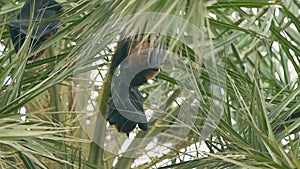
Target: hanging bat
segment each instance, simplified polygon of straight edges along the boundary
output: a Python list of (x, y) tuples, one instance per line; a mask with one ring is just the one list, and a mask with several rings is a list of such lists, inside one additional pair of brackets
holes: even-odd
[[(129, 137), (129, 133), (138, 125), (139, 128), (143, 130), (148, 130), (148, 125), (147, 120), (145, 115), (143, 107), (144, 99), (140, 93), (138, 87), (148, 82), (147, 80), (157, 75), (163, 62), (163, 58), (159, 50), (151, 48), (150, 37), (144, 43), (142, 40), (142, 36), (138, 36), (132, 39), (127, 39), (119, 43), (116, 51), (112, 59), (110, 70), (110, 74), (113, 75), (117, 67), (120, 65), (120, 73), (118, 77), (118, 83), (113, 86), (112, 91), (117, 92), (115, 96), (109, 102), (109, 114), (107, 119), (111, 125), (115, 125), (119, 132), (126, 133)], [(123, 92), (127, 92), (129, 89), (129, 97)], [(129, 83), (126, 81), (132, 79)], [(115, 106), (117, 105), (122, 105), (121, 106)]]
[[(28, 36), (30, 36), (30, 48), (35, 49), (58, 31), (58, 25), (61, 19), (52, 19), (50, 18), (61, 13), (62, 12), (62, 8), (56, 1), (52, 0), (27, 0), (24, 5), (21, 9), (20, 13), (17, 15), (17, 19), (9, 23), (10, 33), (14, 45), (14, 49), (16, 53), (19, 51), (25, 40), (27, 36), (28, 29), (30, 29), (32, 24), (32, 33)], [(34, 18), (31, 20), (30, 18)]]

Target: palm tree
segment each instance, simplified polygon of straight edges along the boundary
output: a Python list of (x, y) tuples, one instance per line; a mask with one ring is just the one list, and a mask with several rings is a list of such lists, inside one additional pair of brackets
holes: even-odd
[[(299, 139), (300, 118), (296, 112), (300, 112), (299, 87), (300, 24), (299, 5), (298, 0), (266, 1), (230, 0), (132, 1), (126, 0), (106, 1), (92, 0), (70, 1), (57, 0), (63, 7), (63, 13), (52, 17), (61, 19), (58, 33), (32, 51), (26, 43), (18, 53), (14, 53), (8, 23), (16, 18), (17, 14), (24, 4), (24, 0), (6, 0), (0, 2), (1, 29), (0, 34), (0, 97), (0, 126), (1, 168), (233, 168), (300, 168)], [(112, 77), (107, 73), (111, 57), (116, 49), (116, 43), (127, 37), (143, 33), (156, 34), (156, 42), (166, 45), (166, 58), (157, 80), (153, 80), (139, 88), (145, 98), (144, 108), (149, 121), (149, 127), (147, 131), (134, 130), (128, 137), (120, 133), (106, 122)], [(33, 55), (45, 49), (43, 56), (34, 60), (27, 60)]]

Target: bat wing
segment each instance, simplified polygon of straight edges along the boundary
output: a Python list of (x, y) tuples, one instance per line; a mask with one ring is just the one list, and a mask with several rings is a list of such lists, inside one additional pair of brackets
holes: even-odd
[[(31, 14), (34, 12), (33, 14), (34, 14), (33, 18), (48, 18), (60, 13), (61, 11), (62, 13), (62, 6), (55, 1), (53, 0), (27, 0), (23, 7), (22, 7), (20, 12), (17, 17), (18, 20), (29, 20)], [(45, 13), (45, 11), (52, 11), (56, 14), (53, 15), (53, 13)]]
[[(38, 40), (42, 38), (44, 36), (51, 32), (57, 32), (57, 28), (60, 21), (61, 20), (57, 20), (59, 19), (55, 20), (49, 21), (43, 24), (37, 24), (41, 21), (34, 21), (34, 23), (33, 23), (36, 27), (34, 28), (32, 33), (30, 37), (33, 39)], [(19, 20), (17, 21), (11, 21), (9, 26), (16, 30), (19, 34), (20, 33), (27, 35), (26, 34), (28, 30), (28, 26), (30, 23), (30, 21), (28, 20)]]
[[(126, 96), (124, 92), (128, 92), (128, 89), (127, 91), (123, 88), (127, 85), (121, 84), (114, 86), (112, 90), (117, 90), (116, 92), (117, 96), (115, 94), (109, 102), (109, 114), (107, 119), (111, 125), (115, 125), (120, 133), (121, 132), (122, 132), (127, 134), (133, 130), (136, 126), (138, 123), (139, 128), (143, 130), (147, 130), (148, 128), (147, 120), (144, 111), (143, 106), (144, 100), (137, 88), (129, 88), (129, 98), (126, 99)], [(122, 91), (118, 90), (122, 87), (123, 89)]]
[(113, 75), (115, 70), (128, 55), (130, 47), (130, 42), (127, 40), (120, 42), (119, 43), (117, 47), (117, 49), (113, 57), (112, 58), (110, 69), (110, 74)]
[[(132, 103), (139, 112), (143, 113), (141, 117), (140, 115), (141, 120), (139, 121), (144, 122), (146, 122), (147, 121), (144, 111), (143, 107), (144, 99), (141, 94), (139, 90), (137, 89), (139, 88), (132, 88), (130, 94), (130, 98)], [(148, 128), (148, 123), (138, 123), (139, 128), (143, 130), (147, 130)]]

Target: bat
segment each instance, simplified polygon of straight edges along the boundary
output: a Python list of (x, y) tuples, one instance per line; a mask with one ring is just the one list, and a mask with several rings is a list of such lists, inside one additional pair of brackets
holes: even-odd
[[(147, 41), (142, 41), (142, 36), (137, 36), (132, 39), (126, 39), (120, 42), (112, 59), (110, 70), (110, 74), (113, 75), (117, 67), (120, 66), (120, 73), (117, 78), (118, 83), (113, 86), (112, 91), (117, 92), (116, 96), (111, 98), (109, 102), (109, 111), (107, 121), (109, 121), (110, 125), (115, 125), (119, 132), (122, 132), (129, 136), (129, 133), (138, 125), (139, 128), (143, 130), (148, 130), (148, 125), (147, 120), (145, 115), (143, 107), (144, 99), (138, 89), (138, 87), (146, 83), (151, 78), (157, 75), (161, 67), (163, 60), (162, 53), (158, 50), (151, 47), (150, 38), (147, 39)], [(126, 99), (126, 93), (129, 89), (129, 99)], [(133, 76), (131, 81), (127, 83), (127, 80), (131, 79), (131, 76)], [(116, 105), (122, 105), (118, 107)]]
[[(14, 45), (14, 49), (16, 53), (19, 51), (25, 40), (27, 36), (28, 29), (30, 29), (32, 24), (32, 33), (28, 36), (30, 36), (30, 46), (33, 50), (38, 47), (50, 37), (57, 33), (58, 29), (58, 24), (60, 23), (60, 19), (52, 19), (50, 18), (61, 13), (62, 11), (62, 7), (56, 1), (52, 0), (27, 0), (18, 15), (16, 20), (10, 21), (9, 25), (11, 38)], [(30, 21), (31, 15), (33, 19)]]

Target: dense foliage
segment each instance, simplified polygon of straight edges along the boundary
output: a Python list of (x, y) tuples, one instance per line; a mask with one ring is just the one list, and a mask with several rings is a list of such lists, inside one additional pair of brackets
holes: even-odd
[[(19, 52), (15, 54), (9, 30), (8, 23), (16, 18), (17, 14), (24, 4), (24, 0), (1, 0), (0, 5), (0, 129), (0, 168), (113, 168), (174, 168), (300, 168), (300, 118), (294, 118), (300, 110), (299, 66), (300, 62), (300, 4), (298, 0), (162, 0), (137, 1), (125, 0), (56, 0), (63, 5), (63, 13), (54, 17), (61, 19), (58, 34), (50, 38), (35, 50), (29, 50), (29, 45), (25, 44)], [(111, 77), (107, 74), (110, 59), (121, 31), (109, 26), (130, 23), (130, 29), (138, 31), (143, 27), (143, 22), (127, 15), (147, 13), (144, 17), (157, 13), (163, 13), (187, 21), (189, 25), (173, 25), (174, 17), (161, 17), (150, 25), (152, 29), (163, 27), (162, 32), (173, 30), (173, 34), (166, 34), (157, 40), (167, 45), (169, 51), (176, 55), (174, 63), (176, 69), (165, 67), (156, 80), (140, 88), (146, 98), (144, 108), (153, 114), (147, 132), (137, 130), (127, 138), (125, 134), (117, 134), (116, 130), (108, 126), (104, 120), (96, 117), (101, 115), (106, 116)], [(44, 56), (32, 61), (26, 60), (31, 56), (47, 48)], [(198, 39), (193, 32), (186, 32), (192, 24), (201, 34), (203, 39)], [(199, 55), (198, 45), (202, 54), (212, 56), (208, 59)], [(180, 84), (181, 77), (188, 78)], [(213, 49), (214, 53), (207, 52), (206, 49)], [(217, 94), (212, 91), (218, 86)], [(195, 108), (193, 100), (197, 103)], [(89, 89), (79, 87), (85, 86)]]

